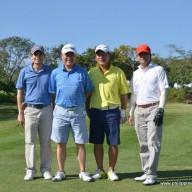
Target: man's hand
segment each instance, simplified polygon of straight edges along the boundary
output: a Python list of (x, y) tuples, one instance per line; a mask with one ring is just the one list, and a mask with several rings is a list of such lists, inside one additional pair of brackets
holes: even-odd
[(17, 121), (18, 119), (18, 124), (22, 126), (23, 128), (24, 124), (24, 120), (25, 121), (24, 117), (24, 113), (20, 113), (19, 112), (18, 117)]
[(154, 120), (155, 126), (161, 126), (163, 124), (164, 110), (163, 108), (158, 108), (155, 116), (153, 122)]
[(120, 123), (122, 124), (126, 122), (127, 118), (126, 117), (126, 113), (125, 109), (121, 109), (121, 116)]
[(129, 125), (132, 126), (134, 125), (134, 116), (129, 116), (128, 119)]

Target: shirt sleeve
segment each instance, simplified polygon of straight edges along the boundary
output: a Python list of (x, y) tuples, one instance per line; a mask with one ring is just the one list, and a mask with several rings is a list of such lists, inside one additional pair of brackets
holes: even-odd
[(18, 78), (16, 85), (16, 88), (19, 89), (25, 89), (26, 87), (25, 78), (25, 74), (24, 70), (21, 70), (19, 75)]
[(49, 82), (49, 93), (56, 93), (56, 82), (54, 70), (51, 74)]
[(86, 70), (84, 71), (85, 79), (85, 93), (92, 92), (93, 90), (93, 84)]

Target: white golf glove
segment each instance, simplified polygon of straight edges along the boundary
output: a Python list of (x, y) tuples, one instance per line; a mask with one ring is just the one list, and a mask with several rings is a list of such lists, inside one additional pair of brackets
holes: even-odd
[(121, 117), (120, 122), (121, 124), (125, 123), (127, 119), (126, 114), (126, 113), (125, 109), (121, 109)]

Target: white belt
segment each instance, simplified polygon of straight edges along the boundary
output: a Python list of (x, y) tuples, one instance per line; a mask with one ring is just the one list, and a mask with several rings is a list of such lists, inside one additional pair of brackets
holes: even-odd
[(115, 109), (119, 106), (118, 105), (115, 105), (111, 106), (107, 106), (99, 109), (103, 111), (104, 110), (108, 110)]

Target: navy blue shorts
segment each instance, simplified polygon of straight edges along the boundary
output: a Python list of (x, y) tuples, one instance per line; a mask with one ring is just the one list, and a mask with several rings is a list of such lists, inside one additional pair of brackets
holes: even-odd
[(99, 144), (103, 144), (104, 142), (105, 137), (106, 135), (107, 143), (107, 144), (112, 145), (119, 145), (120, 143), (120, 112), (119, 108), (108, 110), (102, 110), (104, 111), (95, 108), (91, 108), (90, 111), (90, 124), (89, 141), (90, 143)]

